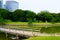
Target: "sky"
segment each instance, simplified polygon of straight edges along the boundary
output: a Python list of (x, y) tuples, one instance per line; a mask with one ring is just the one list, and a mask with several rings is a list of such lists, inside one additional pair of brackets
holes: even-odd
[[(46, 11), (53, 12), (57, 13), (60, 12), (60, 0), (15, 0), (19, 2), (19, 9), (28, 10), (29, 10), (33, 11), (37, 13), (41, 11)], [(3, 1), (5, 2), (7, 0)]]

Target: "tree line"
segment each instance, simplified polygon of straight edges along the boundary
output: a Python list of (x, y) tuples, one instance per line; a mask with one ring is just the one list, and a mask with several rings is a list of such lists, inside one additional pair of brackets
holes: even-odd
[(26, 10), (18, 9), (13, 12), (9, 12), (8, 10), (4, 9), (0, 9), (0, 20), (3, 19), (12, 20), (10, 21), (17, 22), (47, 22), (45, 21), (50, 22), (60, 22), (60, 13), (52, 13), (48, 11), (42, 11), (38, 13), (32, 12), (34, 11)]

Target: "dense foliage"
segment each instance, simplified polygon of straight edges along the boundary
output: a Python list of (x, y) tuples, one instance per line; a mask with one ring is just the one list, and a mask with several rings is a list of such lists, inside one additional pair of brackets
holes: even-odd
[(38, 22), (36, 21), (41, 22), (47, 22), (45, 21), (50, 22), (60, 22), (60, 13), (51, 13), (47, 11), (42, 11), (38, 13), (36, 13), (32, 11), (28, 10), (24, 10), (18, 9), (17, 10), (13, 12), (9, 12), (9, 11), (4, 9), (0, 9), (0, 17), (4, 19), (7, 19), (13, 21), (17, 22), (15, 21), (24, 22)]

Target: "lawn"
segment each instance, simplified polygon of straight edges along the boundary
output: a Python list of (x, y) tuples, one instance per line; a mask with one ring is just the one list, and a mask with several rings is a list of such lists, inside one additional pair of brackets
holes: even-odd
[(26, 40), (60, 40), (60, 36), (44, 36), (40, 37), (32, 37)]
[[(53, 23), (55, 24), (51, 23), (47, 22), (48, 23), (44, 22), (38, 22), (40, 23), (36, 22), (32, 22), (33, 25), (38, 26), (47, 26), (45, 25), (50, 26), (56, 25), (54, 26), (60, 26), (60, 23)], [(28, 24), (28, 22), (8, 22), (5, 24), (10, 25), (23, 25), (27, 26)]]
[(21, 24), (25, 24), (25, 25), (29, 22), (7, 22), (6, 24), (10, 25), (14, 24), (12, 25), (17, 24), (15, 25)]
[[(8, 26), (11, 28), (18, 28), (16, 29), (21, 28), (39, 28), (44, 27), (48, 26), (46, 27), (56, 26), (60, 26), (60, 23), (56, 23), (54, 24), (50, 23), (46, 23), (40, 22), (42, 23), (34, 22), (31, 24), (34, 26), (28, 26), (28, 22), (8, 22), (5, 24), (10, 25), (14, 25), (12, 26)], [(6, 27), (7, 27), (7, 26), (6, 25)]]

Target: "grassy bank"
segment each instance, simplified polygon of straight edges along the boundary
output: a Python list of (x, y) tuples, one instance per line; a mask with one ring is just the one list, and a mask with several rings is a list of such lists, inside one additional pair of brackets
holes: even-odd
[(57, 37), (53, 36), (44, 36), (40, 37), (32, 37), (26, 40), (60, 40), (60, 36), (55, 36)]
[(48, 23), (43, 22), (45, 23), (41, 22), (42, 23), (35, 22), (31, 23), (35, 26), (28, 26), (28, 22), (7, 22), (7, 25), (9, 26), (6, 26), (4, 25), (5, 28), (8, 28), (21, 30), (30, 31), (34, 31), (38, 30), (38, 32), (45, 33), (60, 33), (60, 23), (54, 23), (56, 24)]
[[(5, 24), (10, 25), (9, 28), (17, 28), (15, 29), (24, 28), (37, 28), (46, 27), (50, 27), (55, 26), (60, 27), (60, 23), (56, 23), (54, 24), (50, 23), (46, 22), (48, 23), (43, 22), (39, 23), (41, 22), (37, 23), (39, 22), (33, 22), (31, 27), (30, 25), (29, 27), (28, 22), (8, 22)], [(7, 28), (9, 27), (7, 26), (6, 26)]]

